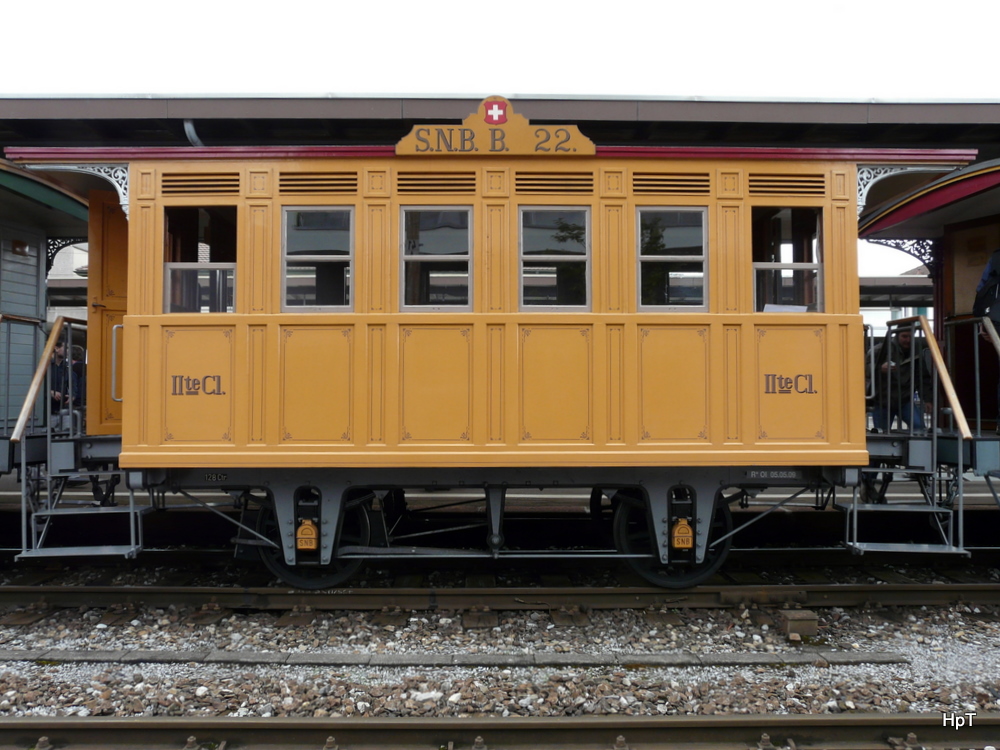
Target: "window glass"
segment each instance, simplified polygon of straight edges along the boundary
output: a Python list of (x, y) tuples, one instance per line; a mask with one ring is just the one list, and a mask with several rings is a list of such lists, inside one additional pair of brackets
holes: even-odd
[(471, 303), (470, 288), (471, 237), (469, 209), (409, 208), (403, 210), (403, 307), (469, 307)]
[(165, 207), (164, 285), (164, 310), (169, 313), (182, 312), (234, 312), (237, 233), (237, 210), (235, 206), (210, 207)]
[(705, 209), (655, 209), (639, 210), (639, 273), (640, 307), (670, 307), (705, 308)]
[(522, 306), (585, 307), (589, 305), (588, 267), (590, 250), (588, 212), (584, 210), (560, 208), (522, 208), (520, 219)]
[(284, 309), (297, 309), (337, 307), (349, 308), (352, 304), (351, 291), (353, 249), (352, 212), (351, 208), (297, 208), (286, 210), (284, 216)]
[(822, 213), (821, 208), (754, 207), (751, 214), (752, 224), (752, 244), (755, 290), (755, 310), (760, 311), (789, 312), (817, 312), (823, 310), (823, 268)]

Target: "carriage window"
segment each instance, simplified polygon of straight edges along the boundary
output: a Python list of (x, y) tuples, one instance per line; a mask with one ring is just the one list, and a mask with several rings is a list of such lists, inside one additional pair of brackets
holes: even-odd
[(351, 291), (353, 249), (352, 208), (287, 208), (284, 213), (284, 267), (283, 290), (284, 310), (299, 311), (333, 307), (349, 309), (352, 304)]
[(639, 271), (640, 307), (674, 307), (686, 309), (705, 309), (705, 209), (661, 209), (639, 210)]
[(169, 313), (186, 312), (234, 312), (234, 304), (237, 234), (237, 210), (235, 206), (216, 207), (166, 207), (165, 212), (165, 237), (164, 310)]
[(754, 207), (752, 211), (752, 244), (756, 311), (797, 312), (821, 312), (823, 308), (823, 275), (822, 212), (821, 208), (798, 208)]
[(521, 210), (520, 220), (521, 270), (521, 307), (587, 308), (589, 304), (588, 266), (590, 253), (589, 230), (589, 216), (586, 210), (566, 208), (526, 208)]
[(403, 246), (402, 251), (403, 307), (432, 309), (439, 307), (470, 309), (471, 250), (470, 209), (442, 208), (405, 208), (403, 212)]

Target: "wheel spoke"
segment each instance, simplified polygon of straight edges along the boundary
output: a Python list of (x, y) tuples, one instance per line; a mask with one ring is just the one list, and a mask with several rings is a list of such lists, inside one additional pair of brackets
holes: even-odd
[[(319, 589), (338, 586), (355, 574), (365, 562), (360, 558), (338, 559), (335, 549), (329, 565), (289, 565), (285, 562), (273, 506), (269, 504), (262, 504), (258, 518), (257, 531), (267, 538), (278, 544), (277, 548), (260, 547), (260, 557), (265, 566), (282, 581), (298, 588)], [(370, 540), (370, 525), (366, 506), (361, 505), (345, 510), (338, 547), (349, 543), (353, 546), (365, 546)]]
[(726, 538), (713, 546), (712, 541), (726, 535), (732, 527), (732, 519), (728, 504), (723, 501), (717, 502), (712, 520), (709, 526), (709, 545), (703, 561), (699, 563), (687, 560), (675, 560), (666, 564), (660, 562), (656, 553), (656, 542), (652, 536), (645, 504), (634, 497), (618, 504), (614, 517), (614, 535), (616, 547), (621, 554), (627, 555), (626, 564), (642, 577), (655, 585), (670, 588), (685, 588), (699, 584), (711, 576), (722, 563), (728, 553), (731, 538)]

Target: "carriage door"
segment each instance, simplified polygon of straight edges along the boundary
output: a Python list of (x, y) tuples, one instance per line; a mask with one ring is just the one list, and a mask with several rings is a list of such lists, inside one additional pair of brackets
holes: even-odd
[(126, 310), (128, 243), (128, 223), (115, 192), (91, 191), (89, 195), (88, 330), (87, 374), (87, 434), (121, 434), (121, 401), (122, 384), (122, 329), (115, 329), (123, 320)]

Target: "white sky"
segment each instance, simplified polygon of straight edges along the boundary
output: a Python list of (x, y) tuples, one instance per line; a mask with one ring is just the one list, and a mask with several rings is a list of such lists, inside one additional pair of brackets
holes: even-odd
[(501, 2), (362, 0), (244, 2), (173, 0), (169, 2), (54, 0), (6, 3), (0, 94), (385, 94), (540, 95), (840, 99), (1000, 99), (1000, 79), (995, 48), (981, 33), (996, 28), (1000, 9), (994, 3), (953, 0), (945, 5), (851, 0), (730, 1), (618, 0), (588, 3), (511, 0)]
[[(3, 12), (4, 36), (0, 96), (229, 94), (370, 95), (552, 96), (738, 99), (871, 100), (1000, 100), (1000, 69), (995, 48), (980, 31), (997, 27), (1000, 5), (960, 0), (937, 6), (872, 0), (647, 1), (623, 0), (584, 4), (546, 0), (462, 1), (335, 0), (240, 3), (206, 0), (67, 2), (9, 2)], [(861, 252), (862, 274), (897, 273), (917, 264), (903, 253), (877, 248)]]

